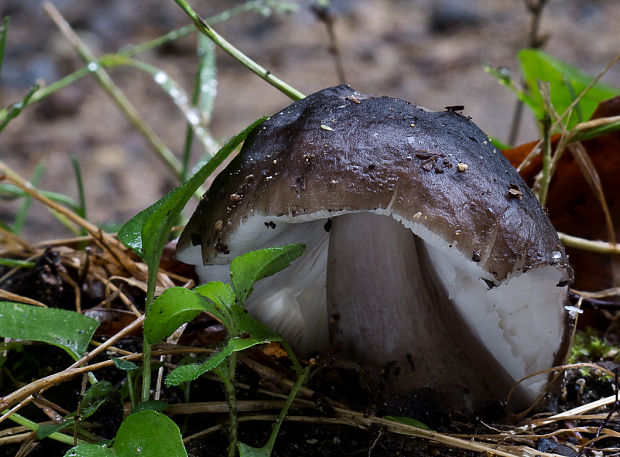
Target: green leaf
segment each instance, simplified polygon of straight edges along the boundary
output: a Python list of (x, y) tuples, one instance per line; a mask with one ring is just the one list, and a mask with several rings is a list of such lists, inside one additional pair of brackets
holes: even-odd
[(157, 202), (131, 219), (120, 229), (118, 234), (121, 241), (144, 259), (150, 269), (155, 268), (172, 227), (177, 217), (193, 194), (211, 174), (247, 136), (250, 132), (263, 123), (266, 118), (261, 118), (234, 137), (205, 165), (187, 181), (169, 193)]
[(139, 369), (138, 365), (130, 361), (116, 358), (112, 358), (115, 367), (123, 371), (127, 371), (129, 372), (134, 371)]
[(269, 449), (265, 446), (260, 448), (253, 447), (244, 443), (238, 442), (238, 448), (240, 457), (269, 457), (271, 453)]
[(83, 420), (93, 415), (102, 404), (116, 393), (116, 390), (111, 382), (106, 380), (98, 382), (90, 387), (85, 393), (81, 403), (80, 414)]
[(246, 338), (233, 338), (229, 339), (223, 349), (213, 355), (203, 363), (193, 364), (181, 366), (172, 371), (167, 377), (165, 381), (167, 386), (174, 386), (179, 385), (185, 382), (193, 381), (206, 372), (213, 370), (230, 356), (234, 352), (241, 351), (253, 346), (267, 342), (263, 339), (250, 337)]
[(432, 430), (427, 425), (420, 421), (407, 417), (387, 416), (383, 417), (388, 420), (415, 427), (420, 428), (427, 430)]
[[(543, 101), (538, 89), (538, 81), (545, 81), (550, 83), (550, 96), (552, 104), (560, 115), (564, 113), (568, 107), (593, 79), (581, 71), (538, 50), (530, 49), (523, 49), (518, 55), (523, 76), (529, 88), (529, 92), (524, 99), (539, 119), (543, 117), (545, 110)], [(619, 88), (597, 83), (582, 98), (578, 105), (578, 109), (584, 119), (589, 119), (599, 103), (620, 94)], [(569, 120), (564, 121), (569, 129), (580, 120), (574, 111)]]
[[(235, 298), (234, 292), (228, 284), (216, 281), (214, 281), (201, 285), (194, 289), (195, 292), (208, 299), (216, 305), (218, 309), (215, 311), (223, 311), (229, 309), (232, 304), (234, 304)], [(216, 317), (220, 318), (220, 316), (216, 313)]]
[(44, 439), (66, 427), (74, 424), (74, 418), (69, 420), (64, 420), (59, 424), (48, 424), (39, 426), (36, 432), (36, 437), (40, 440)]
[(511, 146), (505, 143), (494, 137), (489, 137), (490, 140), (493, 145), (494, 146), (499, 149), (502, 150), (506, 150), (511, 148)]
[(271, 329), (248, 313), (246, 309), (238, 305), (232, 305), (230, 308), (230, 314), (235, 324), (236, 334), (249, 334), (253, 338), (265, 342), (282, 341), (283, 339), (281, 335)]
[(147, 341), (152, 344), (165, 338), (172, 334), (179, 326), (194, 319), (200, 312), (206, 309), (205, 300), (193, 291), (180, 287), (173, 287), (166, 290), (158, 297), (154, 301), (149, 314), (147, 314), (144, 326), (144, 330)]
[(119, 429), (112, 448), (106, 448), (99, 445), (87, 444), (78, 445), (67, 452), (64, 457), (163, 457), (187, 457), (187, 453), (184, 447), (179, 429), (175, 423), (164, 414), (148, 410), (133, 414), (125, 419)]
[(71, 449), (65, 453), (64, 457), (119, 457), (113, 450), (108, 448), (104, 445), (96, 444), (81, 444)]
[(75, 357), (79, 358), (83, 356), (93, 335), (100, 323), (96, 320), (72, 311), (53, 308), (45, 308), (12, 302), (0, 302), (0, 337), (40, 341), (58, 346), (66, 350)]
[(231, 280), (235, 293), (237, 299), (237, 303), (242, 304), (252, 292), (254, 283), (261, 279), (274, 274), (289, 266), (292, 261), (301, 256), (305, 248), (304, 244), (292, 244), (284, 246), (264, 249), (247, 253), (234, 259), (231, 264), (230, 269)]
[(165, 415), (149, 410), (130, 415), (120, 426), (113, 447), (120, 457), (139, 455), (143, 457), (187, 457), (179, 429), (175, 423)]

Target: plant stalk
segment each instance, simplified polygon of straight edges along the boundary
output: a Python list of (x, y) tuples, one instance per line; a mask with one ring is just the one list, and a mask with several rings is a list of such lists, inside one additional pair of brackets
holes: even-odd
[(229, 438), (228, 457), (235, 457), (237, 454), (238, 432), (238, 424), (236, 400), (236, 394), (234, 382), (236, 365), (236, 353), (234, 352), (228, 357), (228, 367), (227, 372), (220, 376), (224, 385), (226, 397), (229, 409)]
[(269, 71), (255, 62), (214, 31), (192, 8), (186, 0), (174, 0), (193, 21), (197, 29), (239, 62), (270, 84), (292, 99), (297, 100), (305, 98), (305, 95), (275, 76)]
[[(151, 344), (148, 342), (145, 334), (143, 338), (143, 366), (142, 389), (141, 399), (143, 403), (150, 399), (151, 375)], [(148, 270), (147, 293), (145, 307), (145, 317), (149, 314), (153, 302), (155, 297), (155, 293), (157, 277), (157, 268), (150, 268), (150, 265)]]

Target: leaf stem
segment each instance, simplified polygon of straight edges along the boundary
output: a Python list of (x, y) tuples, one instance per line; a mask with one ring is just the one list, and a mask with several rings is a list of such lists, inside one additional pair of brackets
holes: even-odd
[(309, 371), (309, 366), (298, 377), (283, 407), (275, 424), (268, 442), (265, 447), (269, 450), (267, 455), (271, 455), (276, 440), (281, 426), (287, 414), (289, 409)]
[[(142, 392), (141, 399), (143, 403), (150, 399), (151, 375), (151, 345), (147, 340), (145, 332), (143, 339), (143, 365), (142, 388)], [(145, 307), (145, 316), (148, 316), (153, 302), (154, 301), (158, 269), (149, 267), (148, 272), (147, 291)]]
[[(238, 424), (236, 398), (236, 394), (234, 382), (236, 366), (236, 354), (234, 351), (228, 358), (228, 365), (227, 370), (218, 370), (219, 373), (225, 388), (226, 397), (229, 409), (229, 438), (228, 457), (235, 457), (237, 453), (238, 433), (237, 435)], [(221, 371), (226, 371), (225, 373), (221, 373)]]

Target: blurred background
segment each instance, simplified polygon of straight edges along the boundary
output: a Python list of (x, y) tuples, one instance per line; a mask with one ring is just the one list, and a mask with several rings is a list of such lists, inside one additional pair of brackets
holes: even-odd
[[(294, 11), (285, 14), (244, 12), (213, 28), (253, 59), (306, 95), (344, 81), (359, 91), (402, 98), (437, 111), (449, 105), (464, 105), (464, 112), (488, 134), (507, 142), (516, 101), (514, 95), (483, 70), (485, 64), (507, 69), (518, 80), (517, 51), (529, 45), (532, 17), (525, 0), (332, 0), (326, 7), (315, 1), (298, 0)], [(160, 198), (178, 182), (156, 157), (140, 135), (126, 120), (92, 76), (87, 76), (29, 107), (0, 134), (0, 158), (28, 179), (39, 162), (46, 166), (38, 187), (78, 198), (75, 177), (69, 158), (76, 155), (82, 169), (89, 221), (112, 228)], [(11, 16), (0, 80), (0, 108), (21, 100), (33, 84), (49, 84), (85, 65), (45, 12), (40, 0), (3, 0), (0, 4), (0, 16)], [(620, 3), (616, 0), (548, 0), (540, 17), (537, 38), (546, 52), (594, 76), (620, 51)], [(52, 1), (96, 57), (144, 42), (191, 22), (172, 0)], [(218, 49), (216, 53), (217, 93), (209, 130), (220, 143), (260, 116), (274, 113), (292, 101)], [(150, 74), (123, 65), (107, 71), (150, 126), (179, 158), (182, 153), (186, 127), (186, 119)], [(163, 70), (190, 94), (197, 66), (196, 32), (175, 41), (136, 56)], [(71, 235), (44, 208), (34, 203), (23, 234), (31, 241)], [(244, 2), (200, 0), (191, 4), (205, 19)], [(537, 126), (526, 108), (516, 144), (538, 138)], [(0, 221), (11, 222), (21, 203), (0, 201)], [(614, 66), (601, 81), (620, 87), (620, 65)], [(202, 151), (195, 143), (192, 164), (200, 158)]]

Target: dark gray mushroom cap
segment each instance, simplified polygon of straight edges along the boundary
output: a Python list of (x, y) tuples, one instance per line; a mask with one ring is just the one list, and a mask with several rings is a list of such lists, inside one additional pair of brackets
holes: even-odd
[[(378, 260), (391, 249), (384, 245), (402, 238), (410, 247), (393, 247), (392, 257), (409, 248), (411, 259), (420, 264), (423, 279), (413, 280), (406, 264), (400, 267), (404, 278), (389, 287), (400, 289), (415, 284), (416, 289), (389, 300), (401, 303), (402, 310), (384, 320), (402, 319), (402, 314), (411, 309), (411, 314), (421, 316), (419, 308), (436, 308), (446, 322), (446, 315), (457, 316), (459, 330), (438, 328), (433, 333), (451, 333), (454, 345), (475, 347), (445, 357), (473, 361), (480, 353), (492, 352), (492, 363), (477, 364), (479, 368), (499, 370), (506, 380), (502, 388), (489, 388), (497, 395), (505, 393), (507, 385), (536, 369), (545, 368), (565, 357), (567, 320), (564, 308), (571, 269), (556, 233), (534, 195), (489, 139), (470, 119), (450, 110), (431, 112), (396, 98), (363, 95), (344, 85), (320, 91), (294, 103), (269, 119), (249, 136), (237, 158), (214, 180), (179, 240), (177, 253), (181, 261), (216, 266), (206, 268), (205, 279), (225, 279), (217, 266), (228, 264), (234, 257), (250, 250), (297, 241), (315, 244), (293, 267), (286, 279), (288, 288), (297, 274), (314, 279), (297, 291), (295, 297), (305, 296), (314, 289), (311, 305), (299, 305), (301, 320), (290, 327), (272, 306), (255, 304), (256, 313), (295, 341), (305, 351), (325, 348), (325, 336), (313, 345), (313, 334), (327, 335), (315, 328), (327, 325), (327, 312), (332, 317), (331, 342), (343, 343), (346, 354), (357, 353), (348, 343), (357, 338), (370, 338), (377, 330), (367, 329), (364, 321), (358, 324), (365, 329), (351, 333), (342, 327), (349, 308), (358, 305), (345, 303), (354, 299), (341, 298), (336, 291), (341, 284), (352, 283), (356, 290), (372, 279), (347, 276), (362, 261), (388, 271), (387, 276), (360, 272), (390, 282), (395, 274), (389, 273), (393, 260)], [(519, 362), (520, 367), (501, 368), (501, 359), (529, 340), (531, 357), (545, 360)], [(362, 363), (377, 366), (395, 360), (410, 360), (412, 350), (390, 349), (390, 354), (361, 355)], [(518, 295), (531, 313), (496, 310), (503, 302), (515, 302), (509, 295)], [(257, 290), (258, 300), (274, 300), (272, 291), (276, 282)], [(310, 307), (328, 307), (315, 324), (308, 315)], [(294, 266), (309, 257), (322, 274)], [(471, 329), (476, 320), (485, 320), (490, 313), (497, 316), (482, 329)], [(373, 231), (380, 224), (383, 241), (376, 234), (366, 238), (357, 230)], [(505, 347), (488, 349), (494, 338), (506, 338)], [(408, 332), (418, 333), (415, 322), (392, 338), (400, 338)], [(340, 262), (337, 251), (351, 251), (352, 259)], [(385, 328), (372, 343), (381, 346), (382, 338), (390, 338)], [(536, 344), (553, 344), (544, 358)], [(365, 245), (374, 245), (372, 258), (364, 258)], [(373, 320), (366, 310), (349, 311), (357, 320), (356, 313)], [(545, 384), (539, 380), (531, 390), (538, 394)], [(528, 333), (545, 333), (534, 343)], [(429, 333), (427, 350), (437, 344)], [(522, 335), (517, 326), (533, 327)], [(417, 366), (425, 367), (433, 364), (421, 359)], [(471, 311), (479, 303), (487, 311)], [(315, 224), (306, 229), (299, 228), (307, 221)], [(417, 289), (429, 289), (419, 296)], [(281, 298), (279, 309), (287, 306)], [(350, 298), (351, 290), (341, 291)], [(433, 287), (418, 284), (438, 283)], [(420, 344), (414, 337), (410, 344)]]
[(322, 211), (334, 213), (383, 209), (425, 228), (445, 241), (452, 242), (465, 257), (477, 262), (497, 280), (503, 280), (510, 274), (542, 264), (567, 264), (566, 256), (555, 231), (530, 190), (485, 134), (469, 119), (453, 111), (431, 112), (399, 99), (363, 95), (347, 86), (339, 86), (315, 93), (291, 105), (266, 121), (247, 141), (241, 153), (217, 179), (193, 216), (179, 242), (179, 250), (190, 245), (202, 244), (204, 262), (209, 264), (215, 257), (224, 258), (230, 251), (229, 238), (243, 220), (253, 212), (274, 216), (300, 217)]

